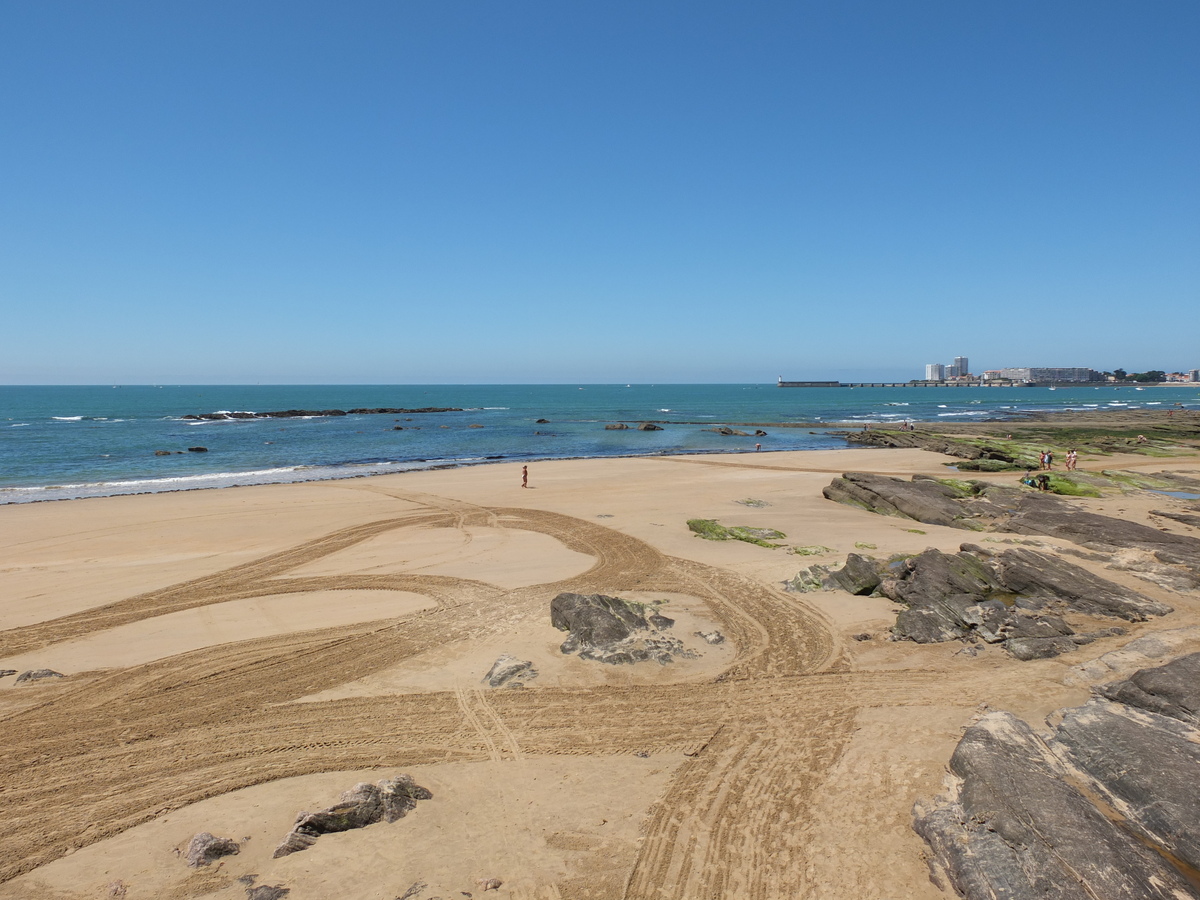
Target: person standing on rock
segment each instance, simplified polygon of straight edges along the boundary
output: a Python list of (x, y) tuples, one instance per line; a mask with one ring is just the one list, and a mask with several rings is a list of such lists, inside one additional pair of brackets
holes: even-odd
[(521, 488), (528, 488), (528, 466), (523, 464), (522, 471), (522, 481)]

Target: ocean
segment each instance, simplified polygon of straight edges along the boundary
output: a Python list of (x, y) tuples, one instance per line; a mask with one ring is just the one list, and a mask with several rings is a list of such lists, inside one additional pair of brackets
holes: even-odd
[[(823, 449), (848, 446), (823, 424), (1014, 418), (1035, 410), (1200, 407), (1200, 387), (1083, 386), (1068, 388), (780, 388), (775, 385), (632, 385), (16, 386), (0, 387), (0, 504), (267, 483), (322, 480), (448, 466), (570, 458), (752, 451)], [(208, 413), (375, 408), (458, 407), (462, 412), (387, 414), (194, 421), (183, 417)], [(765, 437), (726, 436), (707, 430), (724, 423), (752, 433), (749, 423), (761, 423)], [(637, 431), (633, 426), (645, 420), (662, 424), (662, 431)], [(606, 423), (630, 424), (630, 430), (605, 430)]]

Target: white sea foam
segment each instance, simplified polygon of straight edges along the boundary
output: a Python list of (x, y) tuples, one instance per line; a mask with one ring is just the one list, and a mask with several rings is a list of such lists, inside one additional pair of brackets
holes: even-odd
[(963, 417), (961, 416), (971, 417), (986, 416), (988, 412), (982, 411), (967, 411), (963, 412), (938, 413), (938, 417)]
[(80, 421), (85, 417), (81, 416), (53, 416), (52, 419), (56, 421)]

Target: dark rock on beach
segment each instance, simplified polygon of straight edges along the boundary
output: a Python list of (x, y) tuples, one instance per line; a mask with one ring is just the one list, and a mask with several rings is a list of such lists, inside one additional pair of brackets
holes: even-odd
[(356, 829), (382, 821), (390, 823), (402, 817), (415, 807), (418, 800), (430, 799), (432, 795), (427, 789), (415, 784), (411, 776), (403, 775), (381, 781), (376, 784), (361, 783), (343, 794), (340, 802), (318, 813), (300, 812), (293, 827), (272, 855), (277, 858), (304, 850), (313, 845), (320, 835)]
[(653, 613), (647, 618), (645, 605), (601, 594), (587, 595), (561, 593), (551, 603), (551, 624), (569, 634), (559, 649), (565, 654), (579, 653), (580, 658), (612, 664), (623, 664), (654, 660), (666, 665), (675, 658), (696, 656), (694, 652), (687, 650), (679, 639), (663, 635), (655, 619), (673, 626), (675, 621)]
[(980, 482), (953, 482), (915, 475), (911, 480), (860, 473), (847, 473), (822, 490), (825, 498), (885, 515), (911, 519), (919, 522), (969, 530), (1045, 536), (1067, 540), (1092, 551), (1134, 550), (1144, 554), (1150, 564), (1141, 568), (1132, 563), (1126, 567), (1152, 581), (1166, 585), (1173, 581), (1189, 590), (1200, 586), (1200, 538), (1169, 532), (1135, 522), (1081, 510), (1063, 499), (1040, 492)]
[(999, 643), (1016, 658), (1026, 660), (1055, 656), (1097, 639), (1125, 632), (1118, 626), (1087, 633), (1077, 633), (1061, 616), (1072, 613), (1138, 622), (1171, 612), (1172, 608), (1053, 556), (1017, 546), (996, 552), (965, 543), (956, 554), (930, 549), (913, 556), (881, 561), (851, 553), (840, 571), (814, 565), (787, 584), (789, 590), (843, 590), (853, 594), (876, 593), (904, 605), (892, 633), (896, 639), (925, 643), (965, 640)]
[(1200, 652), (1178, 658), (1164, 666), (1139, 670), (1127, 679), (1103, 686), (1099, 691), (1104, 698), (1195, 725), (1200, 725)]
[(867, 445), (876, 447), (921, 449), (969, 461), (992, 462), (993, 466), (979, 466), (993, 471), (1008, 469), (1016, 470), (1025, 468), (1025, 463), (1006, 450), (986, 443), (981, 445), (936, 434), (908, 431), (869, 430), (837, 433), (849, 443)]
[(0, 669), (0, 677), (5, 677), (17, 674), (17, 670), (7, 669)]
[(644, 431), (663, 431), (662, 427), (653, 423), (645, 422), (637, 425), (637, 430)]
[(62, 673), (48, 669), (39, 669), (22, 672), (16, 679), (14, 683), (18, 684), (41, 680), (48, 678), (60, 678), (65, 677)]
[(499, 687), (507, 685), (520, 685), (523, 681), (535, 678), (539, 675), (532, 662), (519, 660), (510, 655), (506, 654), (499, 657), (484, 677), (483, 681), (492, 687)]
[(623, 423), (614, 423), (612, 424), (605, 424), (605, 430), (628, 430), (629, 426)]
[(281, 900), (290, 894), (290, 889), (281, 885), (259, 885), (259, 886), (246, 889), (247, 900)]
[(1013, 900), (1053, 897), (1099, 900), (1200, 897), (1196, 874), (1200, 867), (1200, 735), (1194, 714), (1199, 698), (1200, 654), (1193, 654), (1098, 689), (1100, 697), (1066, 712), (1052, 735), (1040, 736), (1009, 712), (991, 713), (967, 729), (951, 759), (947, 794), (934, 801), (920, 801), (914, 809), (914, 827), (931, 847), (930, 868), (937, 882), (948, 882), (967, 900), (1002, 898)]
[(202, 832), (194, 836), (188, 845), (186, 852), (186, 862), (189, 867), (203, 867), (222, 857), (236, 854), (240, 852), (240, 844), (233, 839), (217, 837), (207, 832)]

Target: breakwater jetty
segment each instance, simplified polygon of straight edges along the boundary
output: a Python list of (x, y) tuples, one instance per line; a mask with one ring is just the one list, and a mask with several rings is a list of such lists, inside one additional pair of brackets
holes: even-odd
[(841, 387), (845, 388), (866, 387), (1002, 387), (1013, 386), (1009, 384), (995, 384), (976, 382), (936, 381), (876, 382), (845, 383), (837, 381), (785, 381), (781, 379), (777, 382), (779, 387)]

